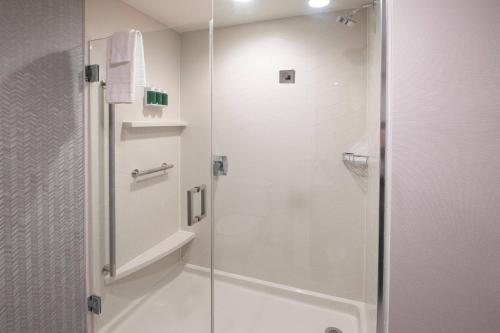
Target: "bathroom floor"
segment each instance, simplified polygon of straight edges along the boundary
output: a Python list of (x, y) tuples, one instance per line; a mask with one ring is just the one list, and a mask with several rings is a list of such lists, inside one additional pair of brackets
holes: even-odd
[[(217, 273), (214, 285), (215, 291), (215, 332), (220, 333), (273, 333), (277, 332), (298, 333), (323, 333), (327, 327), (336, 327), (344, 333), (361, 333), (359, 308), (354, 304), (342, 304), (336, 300), (322, 298), (317, 295), (308, 295), (305, 291), (298, 292), (286, 287), (224, 273)], [(176, 271), (176, 276), (163, 286), (161, 286), (144, 299), (123, 313), (112, 323), (99, 331), (101, 333), (115, 332), (126, 333), (157, 333), (210, 333), (210, 328), (205, 324), (210, 322), (210, 284), (207, 272), (192, 266)]]

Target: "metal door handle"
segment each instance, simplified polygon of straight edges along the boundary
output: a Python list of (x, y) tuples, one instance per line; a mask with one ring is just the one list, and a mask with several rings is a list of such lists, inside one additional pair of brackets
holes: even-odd
[[(207, 199), (206, 189), (206, 185), (200, 185), (202, 186), (195, 187), (189, 190), (188, 191), (187, 205), (188, 207), (188, 226), (192, 226), (197, 223), (204, 219), (207, 215), (207, 207), (206, 203)], [(201, 193), (201, 211), (200, 215), (195, 215), (193, 202), (194, 200), (194, 194)]]

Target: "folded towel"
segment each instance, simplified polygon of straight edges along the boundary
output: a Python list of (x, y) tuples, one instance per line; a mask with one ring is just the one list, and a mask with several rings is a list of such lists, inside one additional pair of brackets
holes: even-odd
[(146, 86), (146, 81), (144, 51), (142, 35), (139, 31), (132, 30), (127, 32), (120, 32), (114, 33), (108, 41), (108, 51), (106, 95), (107, 102), (111, 104), (128, 103), (135, 103), (135, 86)]
[(116, 32), (112, 35), (111, 39), (110, 58), (111, 64), (116, 64), (124, 62), (128, 62), (133, 60), (133, 53), (134, 34), (129, 31), (123, 31), (121, 32)]

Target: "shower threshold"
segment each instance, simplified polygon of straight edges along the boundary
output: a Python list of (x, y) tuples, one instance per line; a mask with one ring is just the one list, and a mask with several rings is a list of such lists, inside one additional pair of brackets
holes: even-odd
[[(288, 333), (325, 332), (325, 328), (335, 326), (345, 333), (366, 333), (366, 319), (364, 303), (334, 297), (224, 272), (216, 271), (214, 283), (214, 313), (216, 333), (272, 333), (283, 331)], [(100, 330), (99, 333), (127, 333), (138, 332), (149, 333), (210, 332), (210, 275), (208, 269), (191, 265), (180, 265), (172, 273), (175, 277), (169, 276), (148, 295), (133, 305)]]

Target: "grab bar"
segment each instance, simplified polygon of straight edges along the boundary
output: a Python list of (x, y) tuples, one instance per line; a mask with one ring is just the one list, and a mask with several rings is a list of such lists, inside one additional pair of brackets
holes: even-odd
[[(187, 206), (188, 204), (188, 226), (192, 226), (197, 223), (204, 219), (207, 215), (207, 207), (206, 202), (207, 198), (206, 191), (206, 185), (200, 185), (202, 186), (195, 187), (189, 190), (188, 191)], [(193, 202), (194, 200), (194, 194), (199, 193), (201, 192), (201, 214), (196, 216), (195, 215)]]
[[(115, 195), (115, 108), (114, 104), (109, 104), (109, 116), (108, 147), (109, 160), (108, 164), (109, 190), (109, 264), (104, 265), (102, 272), (104, 273), (109, 273), (110, 277), (114, 277), (116, 274), (116, 228)], [(105, 89), (105, 85), (100, 85)]]
[(174, 168), (174, 165), (172, 164), (163, 163), (160, 167), (149, 169), (144, 170), (134, 169), (131, 174), (134, 178), (141, 176), (155, 173), (163, 171)]

